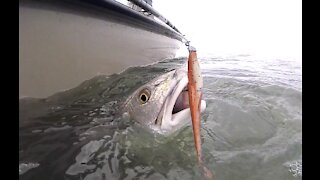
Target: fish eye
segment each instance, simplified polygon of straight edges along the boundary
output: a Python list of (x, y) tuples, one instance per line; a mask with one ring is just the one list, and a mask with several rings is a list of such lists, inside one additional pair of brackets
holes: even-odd
[(140, 91), (139, 95), (139, 99), (141, 104), (145, 104), (147, 101), (148, 103), (148, 101), (150, 97), (150, 93), (148, 89), (144, 89)]

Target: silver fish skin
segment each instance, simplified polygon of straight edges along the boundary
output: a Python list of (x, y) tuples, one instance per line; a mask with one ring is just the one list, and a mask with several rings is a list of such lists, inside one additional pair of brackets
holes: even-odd
[[(129, 97), (125, 102), (124, 111), (129, 114), (130, 118), (147, 128), (160, 134), (166, 135), (170, 135), (191, 123), (191, 119), (190, 112), (188, 94), (188, 78), (186, 69), (181, 68), (166, 73), (152, 80), (139, 88), (133, 93)], [(201, 113), (206, 109), (206, 102), (202, 99), (201, 104)]]

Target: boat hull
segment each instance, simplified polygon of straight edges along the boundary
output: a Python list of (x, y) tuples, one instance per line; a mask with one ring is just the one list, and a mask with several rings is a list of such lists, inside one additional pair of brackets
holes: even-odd
[(110, 74), (120, 72), (131, 66), (140, 66), (156, 62), (168, 58), (173, 58), (182, 44), (179, 39), (167, 36), (151, 29), (147, 25), (107, 11), (99, 12), (86, 7), (62, 4), (39, 3), (32, 1), (19, 4), (19, 97), (31, 97), (44, 98), (57, 92), (72, 88), (84, 81), (100, 74)]

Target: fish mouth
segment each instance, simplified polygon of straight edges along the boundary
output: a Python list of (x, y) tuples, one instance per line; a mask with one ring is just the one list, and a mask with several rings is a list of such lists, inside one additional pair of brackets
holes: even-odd
[[(175, 86), (171, 92), (167, 97), (162, 107), (157, 119), (155, 123), (156, 125), (160, 125), (160, 129), (165, 131), (176, 130), (187, 124), (187, 123), (192, 121), (190, 119), (191, 117), (188, 93), (188, 79), (187, 75), (186, 75), (181, 78), (181, 79)], [(201, 112), (205, 111), (206, 106), (206, 102), (203, 100), (201, 100)]]
[(180, 112), (186, 109), (190, 108), (189, 103), (188, 86), (187, 87), (188, 82), (186, 78), (184, 77), (177, 85), (173, 92), (172, 100), (171, 98), (171, 103), (172, 105), (174, 101), (174, 105), (172, 111), (172, 116), (174, 116)]

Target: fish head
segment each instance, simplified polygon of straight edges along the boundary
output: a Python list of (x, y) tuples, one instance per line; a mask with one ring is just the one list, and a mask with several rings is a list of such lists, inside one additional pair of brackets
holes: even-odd
[[(137, 89), (128, 99), (125, 104), (125, 111), (129, 113), (130, 118), (142, 125), (160, 134), (169, 135), (187, 125), (191, 120), (188, 95), (188, 82), (187, 71), (183, 69), (178, 69), (166, 73), (154, 79), (142, 86)], [(203, 99), (201, 102), (201, 113), (206, 109), (206, 103)]]

